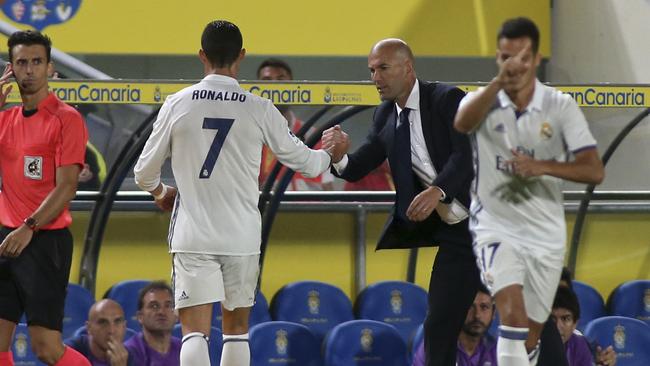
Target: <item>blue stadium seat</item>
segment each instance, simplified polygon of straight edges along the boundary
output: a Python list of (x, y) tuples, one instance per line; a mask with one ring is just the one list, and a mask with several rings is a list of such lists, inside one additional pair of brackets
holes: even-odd
[(357, 319), (367, 319), (381, 321), (393, 325), (398, 331), (406, 345), (411, 340), (418, 326), (422, 324), (426, 316), (428, 307), (428, 296), (426, 291), (417, 285), (408, 282), (396, 281), (385, 281), (371, 285), (366, 288), (358, 295), (354, 307), (354, 312)]
[[(271, 316), (270, 316), (268, 303), (265, 297), (261, 292), (262, 291), (257, 291), (255, 298), (255, 303), (252, 308), (249, 319), (249, 328), (257, 324), (265, 322), (271, 321)], [(213, 307), (212, 320), (212, 326), (222, 329), (222, 311), (220, 303), (215, 303)]]
[(572, 283), (573, 290), (577, 296), (580, 308), (580, 318), (577, 325), (577, 328), (582, 331), (590, 321), (607, 315), (606, 313), (604, 301), (599, 292), (588, 284), (574, 280)]
[[(219, 366), (220, 364), (222, 350), (223, 336), (221, 330), (213, 326), (211, 328), (211, 332), (209, 336), (209, 348), (210, 362), (212, 366)], [(172, 332), (172, 336), (182, 339), (182, 328), (180, 322), (174, 326)]]
[(338, 325), (332, 329), (325, 339), (325, 366), (371, 365), (376, 366), (407, 366), (407, 350), (404, 342), (394, 326), (382, 322), (371, 320), (353, 320)]
[(109, 289), (104, 297), (112, 299), (119, 303), (123, 308), (127, 322), (127, 327), (139, 331), (142, 329), (137, 319), (137, 310), (138, 294), (140, 290), (152, 281), (147, 280), (128, 280), (117, 283)]
[(16, 328), (14, 335), (14, 338), (11, 350), (12, 350), (15, 365), (27, 366), (38, 365), (38, 366), (43, 365), (32, 351), (31, 346), (31, 342), (28, 330), (27, 324), (23, 323), (19, 323)]
[(67, 288), (67, 294), (65, 299), (65, 303), (62, 334), (63, 339), (70, 337), (78, 328), (84, 325), (88, 318), (88, 313), (95, 300), (93, 295), (85, 288), (79, 285), (70, 283)]
[(316, 281), (301, 281), (286, 285), (276, 293), (271, 302), (271, 315), (273, 320), (288, 321), (302, 324), (308, 327), (316, 336), (319, 341), (323, 339), (326, 333), (336, 325), (353, 319), (352, 306), (351, 302), (342, 290), (332, 285)]
[(250, 334), (251, 364), (255, 366), (291, 365), (312, 366), (318, 366), (322, 365), (320, 343), (312, 332), (306, 326), (295, 323), (280, 321), (269, 321), (271, 322), (261, 323), (254, 326), (250, 329)]
[(609, 298), (610, 314), (612, 315), (623, 316), (638, 319), (643, 321), (650, 326), (650, 280), (634, 280), (622, 284), (613, 291)]
[[(75, 338), (81, 335), (87, 335), (88, 331), (87, 332), (87, 327), (84, 325), (75, 330), (70, 336), (71, 337), (75, 337)], [(126, 341), (138, 333), (134, 330), (129, 328), (126, 328), (124, 339), (124, 343)]]
[(618, 316), (607, 316), (593, 320), (586, 326), (584, 334), (590, 341), (594, 341), (603, 348), (612, 346), (617, 355), (617, 366), (647, 366), (650, 362), (650, 326), (640, 320)]

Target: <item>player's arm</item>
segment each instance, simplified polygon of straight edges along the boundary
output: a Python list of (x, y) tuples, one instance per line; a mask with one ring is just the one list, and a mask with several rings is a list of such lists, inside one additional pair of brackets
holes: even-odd
[(487, 86), (478, 90), (465, 98), (460, 104), (454, 120), (454, 128), (461, 133), (468, 133), (476, 129), (485, 118), (495, 101), (498, 93), (502, 88), (501, 82), (495, 77)]
[(162, 210), (171, 210), (177, 192), (175, 188), (163, 184), (160, 179), (161, 173), (161, 168), (165, 160), (170, 156), (172, 117), (172, 108), (169, 98), (163, 105), (153, 126), (153, 130), (145, 145), (141, 154), (134, 168), (134, 177), (136, 183), (141, 189), (146, 191), (153, 195), (156, 203)]
[(536, 160), (527, 155), (513, 151), (514, 158), (510, 161), (515, 173), (524, 177), (531, 177), (544, 175), (548, 175), (567, 180), (579, 183), (596, 184), (600, 184), (604, 178), (604, 168), (595, 146), (593, 146), (574, 153), (575, 159), (569, 162), (560, 162), (553, 160)]
[(523, 58), (528, 52), (532, 46), (530, 42), (517, 54), (504, 60), (498, 59), (499, 72), (486, 87), (480, 89), (472, 94), (472, 98), (467, 98), (461, 104), (456, 115), (454, 122), (455, 129), (463, 133), (468, 133), (476, 129), (485, 118), (491, 107), (495, 102), (498, 92), (505, 86), (516, 84), (520, 81), (521, 75), (527, 71), (533, 65), (529, 62), (525, 62)]
[(315, 150), (309, 148), (289, 130), (287, 121), (277, 109), (269, 102), (263, 106), (264, 117), (259, 123), (267, 145), (280, 162), (290, 168), (298, 171), (307, 177), (315, 177), (321, 174), (328, 169), (332, 160), (330, 154), (323, 149)]

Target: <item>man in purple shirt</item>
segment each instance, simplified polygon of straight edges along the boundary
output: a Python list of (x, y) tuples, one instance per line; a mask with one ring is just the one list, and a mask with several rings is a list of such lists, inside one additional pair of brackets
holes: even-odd
[[(496, 349), (496, 342), (487, 332), (492, 321), (495, 309), (493, 301), (487, 289), (481, 285), (471, 306), (467, 314), (465, 321), (458, 338), (457, 351), (457, 366), (497, 366)], [(422, 343), (418, 345), (418, 349), (414, 358), (413, 366), (424, 366), (424, 348)]]
[(174, 313), (173, 294), (172, 289), (165, 283), (161, 281), (155, 281), (143, 288), (139, 293), (137, 318), (142, 327), (142, 331), (125, 342), (125, 346), (137, 365), (146, 366), (180, 366), (180, 358), (181, 340), (170, 335), (177, 318)]
[(588, 342), (580, 332), (575, 329), (580, 316), (580, 310), (577, 297), (573, 291), (568, 287), (560, 286), (556, 294), (552, 309), (551, 317), (556, 323), (566, 350), (566, 355), (570, 366), (593, 366), (594, 362)]

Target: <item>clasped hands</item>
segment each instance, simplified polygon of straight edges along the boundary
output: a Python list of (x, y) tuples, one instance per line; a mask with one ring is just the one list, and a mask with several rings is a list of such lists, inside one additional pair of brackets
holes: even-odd
[(324, 131), (322, 135), (322, 143), (323, 149), (329, 153), (332, 158), (332, 163), (338, 163), (344, 157), (348, 150), (350, 145), (350, 140), (348, 134), (343, 131), (339, 125), (336, 125)]

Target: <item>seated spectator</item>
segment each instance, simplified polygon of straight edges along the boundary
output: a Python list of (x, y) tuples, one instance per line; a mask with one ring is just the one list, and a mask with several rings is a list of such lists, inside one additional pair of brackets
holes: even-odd
[[(491, 297), (487, 289), (481, 286), (477, 293), (473, 303), (468, 312), (465, 321), (458, 339), (457, 356), (456, 366), (496, 366), (496, 342), (487, 332), (493, 319), (495, 307)], [(416, 354), (413, 361), (413, 366), (423, 366), (425, 362), (424, 355), (424, 343), (418, 345)]]
[(125, 316), (122, 307), (116, 302), (110, 299), (104, 299), (95, 303), (89, 311), (88, 320), (86, 323), (87, 333), (66, 340), (65, 343), (79, 352), (87, 358), (93, 366), (133, 366), (137, 365), (127, 351), (123, 344), (123, 341), (126, 330), (126, 325)]
[[(580, 313), (579, 303), (577, 297), (573, 291), (572, 280), (572, 274), (568, 268), (564, 267), (562, 273), (557, 294), (553, 306), (551, 317), (557, 325), (566, 349), (569, 366), (588, 364), (586, 363), (573, 362), (572, 357), (579, 357), (579, 355), (572, 355), (571, 352), (575, 353), (577, 349), (582, 349), (582, 341), (587, 342), (590, 354), (593, 360), (589, 365), (595, 364), (601, 366), (614, 366), (616, 363), (616, 353), (611, 345), (604, 350), (600, 345), (588, 341), (580, 332), (575, 329), (579, 319)], [(562, 320), (558, 317), (562, 315), (568, 316), (570, 314), (573, 318), (573, 322), (568, 324), (563, 324)], [(573, 312), (567, 307), (574, 306)], [(575, 299), (575, 304), (572, 300)]]
[(161, 281), (155, 281), (143, 288), (139, 293), (137, 318), (142, 327), (142, 331), (135, 335), (126, 342), (125, 346), (137, 365), (142, 366), (171, 366), (180, 364), (180, 358), (181, 340), (171, 335), (177, 317), (174, 312), (173, 293), (169, 285)]

